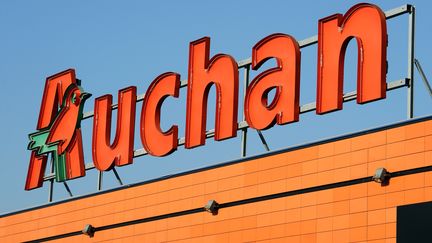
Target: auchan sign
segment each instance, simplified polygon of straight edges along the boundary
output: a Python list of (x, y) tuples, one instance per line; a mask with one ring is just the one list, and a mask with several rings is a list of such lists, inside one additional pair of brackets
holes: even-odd
[[(384, 98), (386, 94), (386, 58), (387, 36), (385, 16), (382, 10), (371, 4), (358, 4), (349, 9), (345, 15), (337, 14), (318, 20), (317, 91), (317, 115), (342, 109), (343, 95), (343, 79), (344, 55), (348, 42), (353, 38), (357, 41), (358, 51), (357, 102), (361, 104)], [(79, 80), (75, 78), (75, 70), (67, 70), (47, 78), (37, 125), (37, 132), (30, 134), (30, 142), (28, 148), (32, 151), (25, 189), (30, 190), (41, 186), (48, 157), (51, 153), (55, 167), (56, 181), (62, 181), (84, 176), (85, 172), (80, 125), (84, 103), (90, 95), (82, 90)], [(258, 74), (247, 88), (244, 104), (244, 112), (248, 125), (255, 129), (267, 129), (276, 124), (280, 125), (299, 121), (300, 60), (301, 56), (299, 45), (295, 38), (285, 34), (277, 33), (265, 37), (252, 48), (252, 70), (258, 70), (268, 59), (275, 58), (277, 65)], [(189, 149), (205, 144), (207, 98), (211, 86), (216, 85), (216, 106), (215, 141), (236, 137), (238, 122), (238, 66), (234, 58), (225, 54), (217, 54), (210, 58), (210, 38), (205, 37), (190, 43), (187, 96), (185, 147)], [(102, 171), (110, 170), (115, 166), (123, 166), (133, 163), (134, 134), (137, 96), (136, 87), (132, 86), (120, 90), (118, 94), (118, 110), (115, 137), (111, 144), (112, 95), (105, 95), (95, 99), (92, 142), (92, 156), (95, 167)], [(168, 72), (157, 77), (150, 85), (145, 95), (141, 109), (139, 126), (141, 141), (146, 151), (153, 156), (165, 156), (176, 150), (178, 145), (178, 126), (174, 125), (166, 131), (162, 131), (160, 125), (161, 107), (165, 98), (179, 96), (180, 74)], [(271, 89), (276, 89), (274, 100), (268, 105), (268, 94)]]

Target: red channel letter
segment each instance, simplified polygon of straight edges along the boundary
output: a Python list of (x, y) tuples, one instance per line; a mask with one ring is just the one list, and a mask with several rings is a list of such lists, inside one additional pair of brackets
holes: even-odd
[[(74, 69), (69, 69), (46, 78), (46, 80), (37, 126), (38, 131), (49, 127), (56, 117), (63, 99), (66, 89), (73, 83), (77, 83)], [(80, 177), (85, 175), (85, 171), (81, 131), (78, 127), (75, 131), (75, 135), (74, 139), (66, 152), (66, 156), (67, 178), (70, 179)], [(29, 165), (25, 187), (25, 190), (31, 190), (42, 186), (45, 169), (48, 156), (46, 155), (37, 156), (35, 151), (32, 150)]]
[(176, 73), (168, 72), (157, 77), (150, 85), (145, 95), (141, 113), (141, 122), (140, 130), (141, 140), (146, 151), (150, 154), (156, 156), (164, 156), (171, 153), (177, 149), (178, 141), (178, 127), (175, 125), (165, 132), (162, 131), (160, 125), (160, 115), (163, 102), (168, 96), (178, 97), (180, 84), (180, 75)]
[(343, 99), (343, 84), (344, 62), (345, 51), (349, 41), (353, 38), (357, 40), (358, 54), (357, 81), (357, 103), (361, 104), (379, 99), (385, 98), (386, 94), (386, 57), (387, 37), (386, 22), (384, 13), (377, 6), (370, 4), (358, 4), (349, 9), (345, 15), (337, 14), (319, 20), (318, 27), (318, 55), (317, 96), (317, 114), (321, 114), (342, 109)]
[[(250, 127), (257, 129), (268, 129), (276, 123), (280, 125), (291, 122), (298, 121), (299, 117), (300, 57), (300, 51), (298, 43), (293, 37), (283, 34), (273, 34), (261, 40), (253, 47), (252, 54), (252, 69), (256, 70), (270, 58), (276, 58), (277, 66), (263, 72), (256, 76), (248, 87), (245, 99), (244, 109), (246, 120)], [(274, 100), (268, 105), (268, 94), (272, 89), (276, 89)]]
[(205, 37), (190, 43), (188, 75), (187, 107), (186, 128), (186, 135), (185, 148), (191, 148), (205, 144), (205, 140), (208, 92), (214, 83), (216, 87), (216, 107), (215, 130), (215, 140), (221, 140), (236, 136), (238, 105), (238, 67), (236, 61), (231, 56), (223, 54), (218, 54), (209, 60), (210, 44), (210, 37)]
[(97, 98), (95, 101), (92, 146), (93, 160), (96, 168), (102, 171), (110, 170), (114, 166), (121, 166), (131, 164), (133, 159), (134, 130), (135, 122), (136, 96), (136, 87), (132, 86), (119, 91), (118, 105), (117, 124), (115, 138), (112, 144), (110, 142), (112, 109), (111, 111), (112, 101), (112, 95), (105, 95)]

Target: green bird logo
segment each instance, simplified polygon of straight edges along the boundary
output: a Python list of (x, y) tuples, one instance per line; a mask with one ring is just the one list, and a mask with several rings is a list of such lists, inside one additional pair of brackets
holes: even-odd
[(76, 135), (75, 130), (81, 126), (82, 115), (85, 102), (92, 94), (84, 92), (82, 88), (73, 82), (66, 90), (57, 116), (50, 125), (45, 129), (43, 129), (29, 135), (30, 142), (28, 145), (28, 149), (34, 151), (39, 155), (51, 153), (54, 162), (55, 176), (57, 182), (61, 182), (67, 180), (66, 171), (66, 152), (72, 144), (71, 141), (74, 141)]

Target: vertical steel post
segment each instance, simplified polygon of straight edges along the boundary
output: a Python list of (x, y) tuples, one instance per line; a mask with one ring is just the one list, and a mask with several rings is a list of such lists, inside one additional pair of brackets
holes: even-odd
[(102, 190), (103, 176), (103, 171), (99, 171), (98, 173), (98, 177), (97, 190), (100, 191)]
[(408, 70), (407, 76), (409, 80), (407, 98), (407, 118), (409, 119), (413, 118), (414, 114), (414, 45), (415, 23), (415, 8), (413, 5), (409, 5), (408, 28)]
[[(241, 140), (241, 157), (245, 157), (246, 155), (247, 136), (247, 127), (246, 127), (242, 129)], [(244, 89), (243, 102), (244, 102), (246, 95), (246, 91), (249, 84), (249, 79), (250, 65), (246, 65), (244, 69), (244, 86), (243, 84)], [(243, 121), (245, 121), (245, 116), (243, 111), (242, 120)]]
[[(48, 202), (52, 202), (53, 200), (53, 196), (54, 182), (54, 178), (52, 178), (49, 183), (50, 183), (48, 190)], [(50, 174), (52, 175), (54, 172), (54, 162), (52, 157), (51, 155), (50, 166)]]

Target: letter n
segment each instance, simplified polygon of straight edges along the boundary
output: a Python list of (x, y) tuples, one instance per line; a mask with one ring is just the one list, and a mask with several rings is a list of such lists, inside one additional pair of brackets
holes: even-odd
[(114, 141), (111, 145), (111, 135), (112, 99), (112, 95), (106, 95), (99, 97), (95, 100), (95, 113), (93, 127), (92, 150), (93, 160), (96, 168), (101, 171), (111, 170), (115, 166), (121, 166), (132, 163), (133, 157), (134, 131), (136, 103), (136, 87), (132, 86), (119, 91), (117, 119), (117, 124)]
[(238, 67), (236, 62), (231, 56), (223, 54), (218, 54), (209, 60), (210, 41), (210, 37), (205, 37), (190, 43), (188, 78), (186, 126), (186, 135), (185, 148), (191, 148), (205, 144), (207, 104), (208, 94), (212, 85), (215, 84), (216, 88), (216, 106), (215, 129), (215, 140), (221, 140), (236, 136), (238, 108)]
[[(69, 69), (49, 77), (46, 80), (37, 126), (38, 131), (49, 127), (57, 116), (60, 107), (66, 90), (70, 84), (77, 83), (79, 86), (79, 82), (76, 78), (74, 69)], [(75, 140), (71, 142), (72, 146), (66, 151), (66, 165), (67, 179), (71, 179), (83, 176), (85, 175), (85, 169), (83, 153), (81, 131), (79, 127), (75, 131)], [(32, 151), (31, 154), (27, 177), (25, 186), (25, 190), (31, 190), (42, 186), (44, 174), (48, 157), (47, 155), (37, 155), (36, 151)]]
[(358, 52), (357, 81), (357, 103), (361, 104), (379, 99), (385, 98), (386, 94), (386, 57), (387, 37), (386, 22), (384, 13), (377, 6), (370, 4), (358, 4), (349, 9), (345, 15), (337, 14), (319, 20), (318, 27), (317, 103), (317, 108), (316, 113), (321, 114), (342, 109), (343, 97), (344, 57), (349, 40), (355, 38), (357, 42)]

